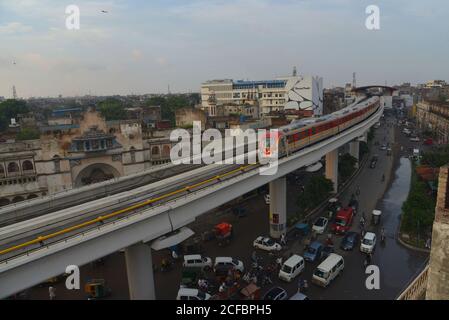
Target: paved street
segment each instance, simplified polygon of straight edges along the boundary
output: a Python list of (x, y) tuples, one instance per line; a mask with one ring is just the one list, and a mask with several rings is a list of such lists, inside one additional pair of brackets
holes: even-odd
[[(376, 138), (381, 144), (385, 141), (393, 145), (393, 156), (387, 156), (385, 151), (378, 150), (374, 145), (371, 153), (380, 155), (376, 168), (370, 169), (368, 163), (341, 198), (345, 206), (358, 185), (361, 191), (359, 198), (359, 212), (353, 223), (352, 230), (359, 231), (359, 219), (362, 211), (368, 217), (374, 208), (383, 210), (382, 224), (386, 229), (388, 237), (384, 247), (378, 245), (373, 256), (373, 263), (379, 266), (381, 273), (381, 290), (367, 290), (365, 286), (366, 277), (363, 266), (364, 256), (356, 247), (352, 252), (343, 252), (339, 248), (341, 237), (334, 237), (336, 252), (345, 258), (345, 271), (326, 289), (311, 284), (306, 294), (312, 299), (394, 299), (412, 277), (421, 268), (427, 254), (418, 253), (402, 247), (394, 238), (399, 222), (400, 208), (408, 193), (410, 174), (410, 162), (406, 159), (399, 160), (401, 144), (408, 145), (400, 131), (385, 125), (376, 130)], [(252, 242), (257, 236), (269, 233), (268, 216), (269, 207), (265, 203), (261, 194), (246, 201), (244, 205), (247, 211), (247, 217), (238, 218), (230, 213), (225, 214), (213, 213), (204, 215), (192, 224), (191, 228), (198, 233), (209, 229), (218, 222), (227, 221), (234, 225), (235, 237), (229, 246), (219, 248), (215, 241), (204, 242), (204, 255), (214, 258), (218, 256), (231, 256), (242, 260), (247, 268), (251, 265), (250, 257), (253, 250)], [(111, 299), (128, 299), (126, 274), (123, 253), (117, 253), (106, 258), (104, 264), (99, 266), (88, 265), (81, 269), (83, 281), (93, 278), (105, 278), (112, 291)], [(181, 264), (179, 260), (172, 270), (165, 272), (155, 271), (155, 280), (157, 299), (175, 299), (181, 278)], [(296, 209), (296, 196), (299, 192), (300, 186), (290, 181), (288, 187), (288, 214), (294, 213)], [(82, 290), (69, 292), (63, 288), (63, 284), (57, 284), (58, 298), (84, 299), (85, 295)], [(288, 248), (280, 253), (287, 258), (292, 253), (303, 254), (303, 243), (299, 240), (288, 243)], [(288, 284), (279, 280), (273, 275), (273, 286), (278, 285), (286, 289), (290, 296), (297, 291), (297, 279)], [(40, 298), (45, 299), (49, 296), (47, 287), (30, 289), (30, 298)], [(310, 282), (312, 274), (318, 263), (307, 264), (304, 272), (300, 277)], [(169, 252), (165, 250), (161, 252), (154, 252), (153, 263), (158, 267), (163, 257), (169, 258)], [(268, 255), (258, 251), (264, 262), (269, 261)], [(368, 230), (379, 233), (379, 227), (368, 226)], [(381, 175), (385, 173), (386, 181), (381, 181)], [(271, 286), (265, 286), (263, 292), (267, 291)], [(408, 149), (404, 148), (402, 155)], [(389, 190), (384, 196), (388, 186)]]

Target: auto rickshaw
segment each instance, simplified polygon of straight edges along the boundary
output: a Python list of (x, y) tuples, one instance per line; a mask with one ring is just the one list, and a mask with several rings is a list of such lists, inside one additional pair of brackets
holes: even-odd
[(295, 235), (298, 236), (306, 236), (309, 234), (310, 228), (308, 224), (307, 223), (299, 222), (295, 224)]
[(110, 295), (111, 294), (111, 290), (105, 286), (105, 280), (103, 279), (94, 279), (87, 282), (84, 288), (86, 293), (88, 294), (88, 299), (98, 299), (106, 297)]
[(219, 246), (223, 246), (230, 243), (231, 238), (232, 240), (233, 234), (233, 227), (230, 223), (222, 222), (214, 227), (214, 231), (216, 239), (218, 240), (218, 244)]
[(184, 267), (182, 271), (181, 284), (189, 288), (192, 287), (196, 287), (198, 279), (202, 278), (206, 278), (206, 276), (202, 268), (196, 267)]
[(372, 222), (374, 225), (378, 225), (380, 222), (382, 212), (379, 210), (373, 210), (372, 215)]

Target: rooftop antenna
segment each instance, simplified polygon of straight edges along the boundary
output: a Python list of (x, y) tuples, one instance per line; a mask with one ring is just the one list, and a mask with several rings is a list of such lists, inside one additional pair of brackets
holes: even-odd
[(293, 68), (293, 71), (292, 76), (295, 77), (297, 76), (297, 69), (295, 65)]
[(16, 100), (17, 98), (17, 94), (16, 89), (14, 84), (12, 89), (13, 93), (13, 99)]

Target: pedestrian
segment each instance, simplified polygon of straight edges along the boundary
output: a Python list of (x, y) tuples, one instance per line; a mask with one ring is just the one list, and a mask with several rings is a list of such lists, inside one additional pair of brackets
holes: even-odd
[(49, 296), (50, 300), (55, 300), (56, 298), (56, 289), (52, 286), (50, 286), (49, 289)]
[(304, 243), (304, 251), (307, 251), (308, 247), (309, 248), (311, 241), (309, 238), (305, 238)]
[(282, 257), (278, 257), (276, 260), (276, 263), (279, 268), (280, 269), (281, 269), (283, 261), (282, 262)]
[(281, 236), (281, 244), (282, 246), (286, 246), (286, 238), (285, 233), (282, 233)]
[(307, 291), (308, 287), (308, 281), (307, 280), (303, 280), (303, 291)]
[(302, 279), (299, 279), (298, 282), (298, 292), (300, 293), (302, 289), (303, 284)]
[(364, 260), (364, 264), (365, 270), (369, 264), (368, 262), (368, 258), (366, 256)]
[(363, 238), (365, 234), (365, 230), (363, 226), (361, 226), (361, 232), (360, 232), (361, 234), (361, 238)]
[(431, 237), (427, 238), (425, 245), (426, 248), (429, 249), (431, 248), (431, 238), (429, 238)]

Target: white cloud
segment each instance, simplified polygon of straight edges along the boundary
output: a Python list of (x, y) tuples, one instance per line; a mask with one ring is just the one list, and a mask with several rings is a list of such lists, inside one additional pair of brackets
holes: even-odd
[(0, 25), (0, 34), (12, 35), (16, 34), (27, 33), (32, 31), (32, 27), (30, 26), (25, 25), (19, 22), (11, 22), (4, 25)]
[(165, 66), (168, 65), (168, 61), (167, 58), (163, 57), (159, 57), (156, 59), (156, 63), (161, 66)]
[(141, 60), (142, 56), (143, 56), (142, 51), (138, 49), (134, 49), (133, 51), (132, 49), (131, 56), (134, 61), (136, 61)]

